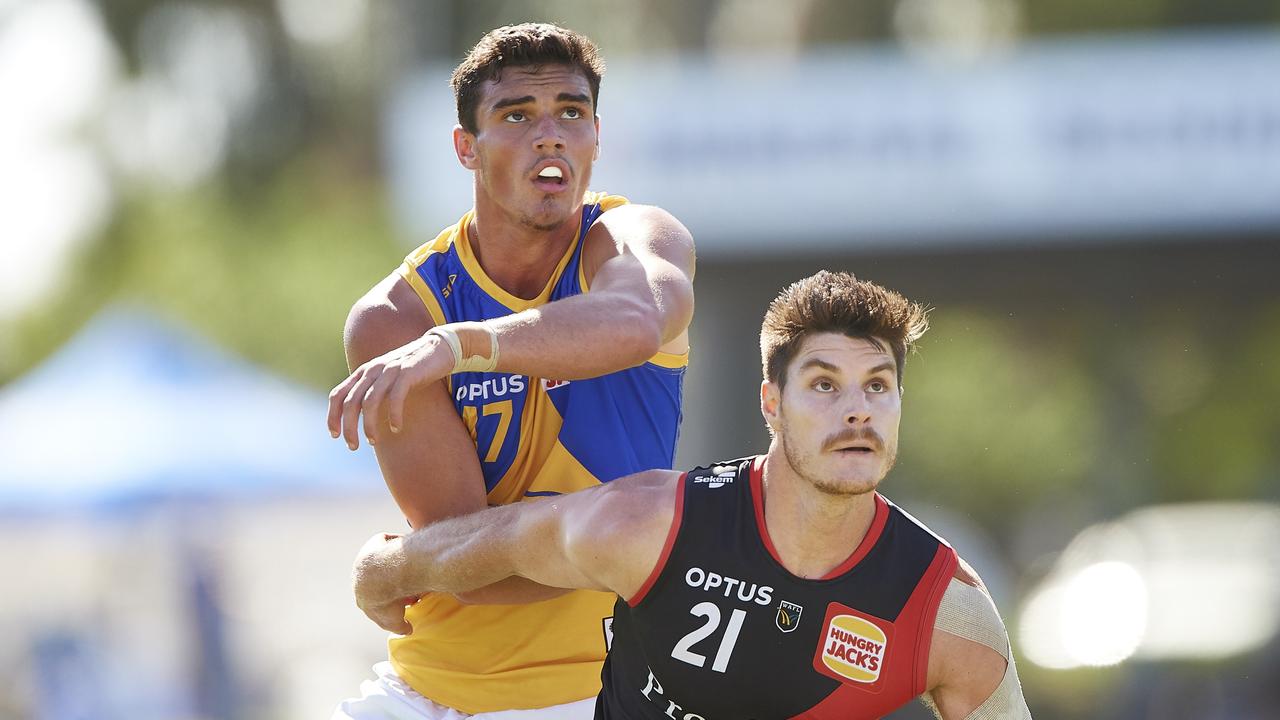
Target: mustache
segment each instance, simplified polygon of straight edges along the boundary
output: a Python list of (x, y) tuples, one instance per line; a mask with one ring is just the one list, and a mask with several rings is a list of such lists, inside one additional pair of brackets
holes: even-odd
[(875, 451), (883, 450), (884, 441), (875, 430), (869, 427), (854, 428), (847, 427), (842, 430), (828, 437), (823, 444), (824, 450), (830, 450), (836, 447), (860, 442), (868, 445)]

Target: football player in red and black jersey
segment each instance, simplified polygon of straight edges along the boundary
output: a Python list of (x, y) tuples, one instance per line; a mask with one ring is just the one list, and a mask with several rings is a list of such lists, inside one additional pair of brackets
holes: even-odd
[(981, 581), (946, 542), (876, 491), (896, 460), (903, 364), (909, 349), (928, 327), (924, 308), (891, 291), (844, 273), (821, 272), (787, 287), (769, 307), (760, 336), (764, 374), (760, 406), (773, 438), (765, 455), (708, 465), (686, 473), (656, 469), (563, 497), (495, 508), (431, 525), (406, 536), (376, 535), (355, 562), (357, 604), (383, 627), (406, 633), (401, 597), (430, 591), (461, 592), (515, 575), (554, 587), (604, 589), (619, 595), (607, 631), (613, 637), (596, 706), (596, 718), (701, 720), (751, 718), (859, 719), (880, 717), (919, 696), (944, 720), (1029, 719), (1003, 624)]

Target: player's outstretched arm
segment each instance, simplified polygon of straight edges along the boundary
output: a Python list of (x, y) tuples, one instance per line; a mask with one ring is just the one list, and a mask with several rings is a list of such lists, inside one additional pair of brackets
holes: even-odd
[(928, 690), (923, 699), (941, 720), (1031, 720), (1031, 715), (1023, 697), (1005, 627), (984, 585), (970, 566), (961, 559), (960, 567), (946, 590), (935, 624), (928, 666)]
[(672, 522), (679, 472), (655, 470), (619, 479), (609, 484), (545, 500), (507, 505), (437, 522), (404, 536), (380, 534), (370, 539), (360, 551), (353, 568), (354, 595), (358, 606), (372, 619), (387, 630), (404, 633), (410, 630), (403, 618), (403, 597), (432, 592), (464, 593), (517, 575), (547, 586), (611, 591), (628, 598), (636, 593), (657, 562)]
[[(358, 416), (385, 418), (393, 434), (406, 424), (404, 408), (410, 391), (462, 370), (497, 371), (564, 380), (594, 377), (639, 365), (662, 349), (684, 353), (693, 310), (694, 245), (689, 231), (672, 216), (657, 207), (625, 205), (604, 213), (588, 233), (582, 261), (590, 286), (588, 292), (505, 317), (482, 322), (449, 323), (366, 359), (330, 395), (329, 427), (333, 436), (344, 435), (350, 447), (358, 444)], [(382, 440), (379, 422), (365, 424), (366, 434), (371, 444)]]

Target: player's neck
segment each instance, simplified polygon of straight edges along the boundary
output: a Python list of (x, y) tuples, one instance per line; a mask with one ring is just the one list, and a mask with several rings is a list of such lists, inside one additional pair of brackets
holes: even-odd
[(762, 492), (766, 527), (780, 560), (789, 572), (800, 577), (811, 578), (822, 577), (849, 558), (868, 533), (875, 515), (874, 492), (840, 497), (821, 492), (791, 468), (780, 445), (775, 440), (765, 461)]
[(542, 292), (563, 255), (576, 238), (579, 227), (578, 222), (566, 221), (553, 230), (543, 231), (509, 221), (500, 210), (485, 212), (478, 203), (474, 217), (467, 230), (471, 250), (486, 275), (501, 288), (514, 296), (524, 299), (533, 299)]

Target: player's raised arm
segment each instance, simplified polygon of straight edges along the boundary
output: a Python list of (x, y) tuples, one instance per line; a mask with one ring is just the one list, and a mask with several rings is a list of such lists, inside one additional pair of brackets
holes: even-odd
[[(639, 365), (661, 350), (679, 353), (687, 351), (687, 329), (693, 314), (694, 245), (689, 231), (670, 214), (656, 207), (624, 205), (604, 213), (588, 233), (582, 260), (591, 291), (508, 316), (483, 322), (448, 323), (363, 361), (330, 395), (330, 431), (336, 437), (340, 432), (353, 449), (358, 443), (358, 417), (387, 418), (387, 427), (395, 434), (405, 425), (405, 402), (414, 388), (425, 386), (457, 371), (493, 371), (564, 380), (594, 377)], [(379, 422), (365, 424), (365, 433), (372, 444), (380, 441)]]
[(620, 479), (605, 485), (542, 501), (508, 505), (438, 522), (404, 536), (377, 534), (363, 546), (352, 570), (356, 603), (374, 622), (391, 631), (407, 633), (401, 598), (432, 592), (464, 593), (517, 575), (547, 586), (610, 591), (627, 598), (637, 592), (657, 562), (673, 519), (679, 472), (654, 470)]

